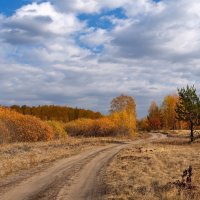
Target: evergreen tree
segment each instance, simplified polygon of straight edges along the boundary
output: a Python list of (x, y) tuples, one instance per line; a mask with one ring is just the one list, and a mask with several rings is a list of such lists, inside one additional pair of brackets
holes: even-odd
[(200, 100), (197, 94), (196, 95), (196, 90), (194, 86), (189, 87), (188, 85), (186, 88), (184, 88), (178, 89), (179, 99), (179, 103), (178, 101), (176, 111), (177, 115), (177, 119), (180, 120), (188, 122), (190, 125), (190, 139), (192, 143), (194, 140), (194, 126), (198, 125), (199, 124), (200, 114)]

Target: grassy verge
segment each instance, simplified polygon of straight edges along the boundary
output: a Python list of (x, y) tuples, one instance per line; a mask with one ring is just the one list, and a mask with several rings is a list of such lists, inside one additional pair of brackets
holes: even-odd
[[(168, 200), (187, 200), (191, 199), (200, 200), (200, 189), (199, 185), (200, 179), (200, 145), (198, 141), (193, 144), (188, 144), (188, 139), (182, 138), (170, 138), (168, 139), (152, 143), (141, 143), (120, 152), (109, 165), (103, 177), (105, 194), (103, 198), (105, 200), (130, 200), (134, 199), (147, 200), (155, 200), (159, 199)], [(184, 169), (185, 169), (191, 164), (193, 168), (193, 173), (192, 184), (196, 186), (195, 190), (180, 190), (173, 185), (169, 184), (170, 182), (174, 182), (181, 179), (181, 175)]]

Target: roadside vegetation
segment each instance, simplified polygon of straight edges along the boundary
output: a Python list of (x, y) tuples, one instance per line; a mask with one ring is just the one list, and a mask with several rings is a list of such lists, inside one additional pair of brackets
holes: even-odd
[[(188, 138), (178, 135), (178, 137), (174, 135), (173, 137), (154, 142), (137, 144), (127, 149), (122, 150), (113, 160), (109, 165), (106, 172), (102, 172), (103, 176), (103, 189), (104, 193), (103, 200), (129, 200), (133, 199), (148, 200), (200, 200), (200, 190), (199, 186), (200, 176), (200, 166), (199, 162), (200, 158), (200, 139), (197, 140), (191, 144), (188, 143)], [(187, 187), (182, 184), (181, 186), (183, 171), (189, 167), (191, 165), (193, 170), (192, 174), (191, 187)]]

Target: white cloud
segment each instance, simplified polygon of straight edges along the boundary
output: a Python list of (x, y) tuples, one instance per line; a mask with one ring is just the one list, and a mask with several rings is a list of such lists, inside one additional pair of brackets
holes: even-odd
[(61, 13), (57, 12), (53, 6), (48, 2), (39, 4), (35, 3), (25, 6), (17, 10), (13, 16), (7, 18), (3, 24), (5, 28), (4, 31), (4, 37), (7, 42), (14, 43), (19, 43), (19, 44), (24, 42), (25, 44), (29, 41), (33, 43), (37, 42), (42, 42), (46, 38), (60, 36), (65, 36), (71, 34), (84, 28), (84, 24), (79, 21), (74, 14), (70, 13)]
[(94, 47), (100, 45), (104, 45), (109, 42), (112, 38), (113, 37), (109, 36), (109, 32), (103, 29), (99, 29), (95, 30), (92, 30), (86, 34), (81, 36), (80, 39), (83, 43), (89, 46)]
[[(200, 28), (199, 24), (200, 18), (200, 5), (198, 0), (163, 1), (156, 3), (151, 0), (123, 0), (111, 1), (77, 0), (71, 1), (67, 0), (59, 1), (51, 0), (50, 2), (29, 4), (17, 10), (15, 14), (9, 17), (0, 15), (0, 59), (0, 86), (1, 98), (0, 103), (5, 104), (19, 103), (24, 104), (38, 104), (47, 103), (68, 104), (72, 106), (80, 106), (107, 112), (110, 101), (113, 97), (122, 93), (126, 93), (135, 97), (138, 105), (139, 116), (144, 115), (151, 100), (155, 99), (160, 102), (164, 95), (175, 92), (177, 88), (189, 84), (199, 84), (200, 66), (199, 52), (200, 48)], [(113, 29), (92, 28), (78, 19), (77, 15), (83, 12), (93, 14), (104, 9), (113, 9), (122, 7), (128, 18), (120, 19), (115, 16), (101, 16), (111, 21), (114, 26)], [(104, 45), (104, 50), (96, 55), (93, 50), (100, 45)]]
[(55, 6), (59, 11), (66, 12), (84, 13), (97, 13), (101, 11), (103, 9), (113, 9), (124, 6), (126, 4), (132, 1), (128, 0), (117, 0), (113, 1), (105, 0), (97, 1), (99, 0), (64, 0), (60, 1), (54, 0), (50, 0)]

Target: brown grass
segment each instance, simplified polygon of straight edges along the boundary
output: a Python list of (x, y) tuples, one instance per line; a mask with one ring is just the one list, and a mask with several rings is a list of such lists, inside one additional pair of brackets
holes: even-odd
[[(192, 199), (199, 200), (200, 198), (200, 157), (200, 147), (199, 142), (190, 145), (183, 139), (177, 138), (175, 142), (173, 137), (164, 141), (149, 143), (141, 143), (122, 151), (117, 155), (109, 166), (104, 176), (105, 194), (103, 198), (105, 200), (132, 200), (136, 199), (143, 200), (156, 200), (160, 199), (167, 200), (188, 200)], [(184, 169), (186, 169), (189, 165), (193, 165), (193, 185), (197, 187), (194, 191), (181, 190), (180, 195), (178, 189), (168, 183), (173, 182), (179, 179), (181, 180), (181, 175)]]
[(15, 173), (21, 170), (28, 169), (38, 165), (49, 163), (58, 159), (66, 158), (79, 153), (87, 149), (94, 148), (101, 145), (105, 145), (109, 143), (113, 143), (122, 141), (122, 139), (106, 138), (73, 138), (69, 137), (65, 140), (61, 140), (45, 142), (28, 143), (24, 143), (8, 144), (0, 145), (0, 178), (4, 177), (10, 174)]

